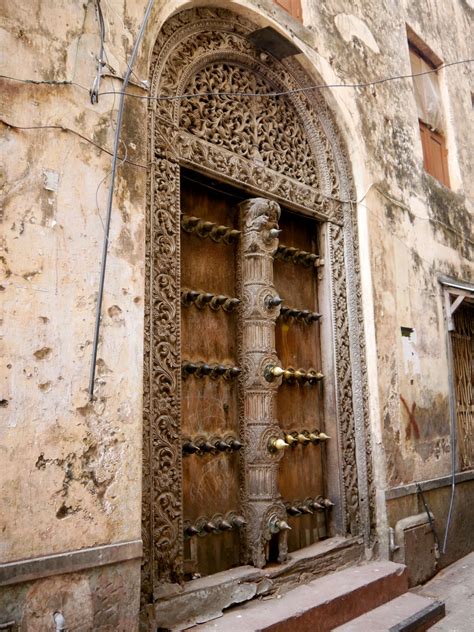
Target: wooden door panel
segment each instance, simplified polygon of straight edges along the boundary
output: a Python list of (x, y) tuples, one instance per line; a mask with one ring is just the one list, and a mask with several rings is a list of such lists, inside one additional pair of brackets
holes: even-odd
[(212, 454), (200, 456), (191, 455), (183, 460), (183, 473), (186, 483), (186, 495), (187, 500), (184, 511), (184, 518), (194, 523), (202, 516), (209, 518), (216, 514), (224, 514), (230, 511), (236, 511), (239, 506), (239, 463), (237, 454)]
[(204, 359), (209, 362), (235, 365), (237, 356), (236, 343), (236, 314), (222, 311), (214, 311), (208, 308), (201, 309), (191, 306), (182, 310), (182, 354), (183, 360)]
[[(313, 264), (303, 263), (304, 253), (318, 254), (317, 245), (317, 222), (283, 212), (281, 220), (280, 250), (285, 247), (294, 248), (295, 257), (275, 258), (274, 281), (279, 296), (283, 299), (282, 310), (286, 307), (318, 314), (317, 285), (317, 269)], [(305, 444), (297, 443), (286, 449), (279, 468), (279, 488), (283, 498), (292, 507), (307, 507), (305, 501), (324, 494), (322, 444)], [(323, 383), (310, 384), (301, 382), (291, 383), (283, 381), (277, 393), (277, 417), (284, 434), (323, 431)], [(303, 320), (299, 315), (279, 318), (276, 325), (276, 349), (282, 368), (305, 369), (321, 369), (319, 322)], [(311, 514), (288, 515), (292, 529), (288, 537), (289, 550), (295, 550), (313, 543), (326, 535), (325, 516), (324, 511)]]
[[(204, 222), (212, 222), (212, 226), (233, 228), (235, 215), (232, 199), (196, 183), (186, 183), (182, 190), (181, 273), (182, 300), (181, 319), (181, 357), (183, 368), (181, 411), (181, 420), (183, 444), (183, 515), (185, 530), (185, 571), (188, 577), (194, 574), (205, 575), (227, 569), (239, 563), (240, 537), (238, 529), (227, 531), (218, 528), (221, 521), (240, 513), (240, 456), (238, 450), (216, 448), (219, 443), (239, 439), (238, 379), (228, 371), (237, 364), (236, 333), (237, 310), (229, 311), (227, 303), (213, 304), (209, 296), (235, 298), (236, 286), (235, 260), (236, 256), (236, 240), (213, 238), (218, 234), (210, 233)], [(221, 367), (222, 371), (209, 373), (209, 368)], [(189, 529), (195, 529), (199, 532), (190, 535)], [(192, 454), (186, 450), (201, 448)], [(199, 292), (198, 297), (192, 296), (189, 292)], [(203, 365), (207, 365), (207, 372), (203, 372)]]
[(185, 572), (188, 578), (192, 578), (193, 575), (197, 574), (204, 576), (219, 572), (225, 569), (231, 568), (239, 565), (240, 545), (239, 533), (235, 532), (214, 534), (210, 536), (191, 538), (185, 541), (184, 555), (185, 557)]
[[(181, 260), (182, 264), (181, 279), (182, 288), (235, 297), (235, 273), (234, 269), (235, 257), (235, 247), (227, 244), (215, 243), (210, 238), (202, 239), (196, 236), (182, 233), (182, 255)], [(204, 214), (199, 216), (205, 218)]]

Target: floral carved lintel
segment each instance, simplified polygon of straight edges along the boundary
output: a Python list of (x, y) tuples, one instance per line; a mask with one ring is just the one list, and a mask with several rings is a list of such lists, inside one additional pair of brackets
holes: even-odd
[(210, 143), (174, 126), (167, 121), (159, 120), (160, 128), (156, 135), (155, 150), (157, 157), (164, 157), (209, 175), (216, 176), (238, 186), (239, 184), (247, 190), (252, 190), (261, 195), (269, 197), (284, 205), (290, 204), (296, 209), (322, 220), (327, 220), (337, 224), (343, 224), (342, 205), (337, 199), (325, 196), (318, 190), (270, 169), (257, 161), (247, 159), (214, 144)]

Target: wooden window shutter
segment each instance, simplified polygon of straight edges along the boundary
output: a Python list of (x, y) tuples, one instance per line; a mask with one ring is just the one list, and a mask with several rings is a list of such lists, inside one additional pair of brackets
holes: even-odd
[(449, 187), (449, 180), (447, 160), (447, 151), (444, 137), (431, 129), (420, 120), (420, 133), (423, 151), (424, 167), (426, 171), (444, 185)]
[(276, 4), (277, 4), (295, 18), (301, 21), (302, 17), (301, 0), (275, 0)]

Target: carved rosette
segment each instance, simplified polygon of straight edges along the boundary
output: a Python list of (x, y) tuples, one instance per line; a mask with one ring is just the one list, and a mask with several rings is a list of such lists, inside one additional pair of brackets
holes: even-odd
[[(279, 310), (265, 308), (265, 297), (275, 295), (273, 280), (273, 256), (278, 245), (278, 239), (270, 231), (278, 229), (280, 206), (275, 202), (260, 197), (244, 201), (239, 207), (241, 236), (239, 255), (239, 268), (241, 280), (240, 292), (244, 317), (241, 326), (241, 362), (243, 369), (243, 400), (245, 439), (244, 464), (247, 480), (247, 549), (251, 562), (258, 567), (263, 567), (268, 559), (267, 543), (272, 535), (270, 527), (272, 516), (276, 519), (284, 514), (284, 507), (278, 500), (278, 462), (282, 455), (269, 451), (269, 444), (272, 438), (278, 438), (281, 433), (278, 425), (274, 419), (275, 399), (279, 381), (269, 382), (264, 377), (265, 367), (278, 362), (275, 351), (275, 321)], [(286, 538), (280, 536), (280, 558), (286, 556)]]

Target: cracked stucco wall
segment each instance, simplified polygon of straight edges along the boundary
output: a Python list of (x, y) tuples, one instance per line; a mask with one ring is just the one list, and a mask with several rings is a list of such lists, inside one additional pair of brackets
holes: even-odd
[[(79, 85), (21, 83), (1, 78), (2, 155), (0, 189), (3, 200), (0, 287), (3, 309), (3, 346), (0, 439), (0, 563), (140, 537), (141, 441), (145, 169), (126, 162), (120, 167), (117, 181), (98, 364), (96, 403), (88, 404), (87, 389), (110, 159), (118, 96), (102, 95), (97, 105), (91, 105), (88, 92), (95, 75), (99, 40), (93, 2), (31, 0), (27, 5), (3, 2), (2, 40), (2, 74), (21, 79), (71, 81)], [(449, 473), (450, 465), (446, 355), (441, 295), (436, 276), (441, 273), (466, 280), (473, 279), (473, 135), (471, 96), (474, 85), (473, 67), (457, 66), (440, 72), (446, 119), (451, 190), (445, 189), (424, 172), (413, 89), (409, 80), (356, 89), (331, 89), (326, 92), (348, 146), (357, 193), (367, 357), (380, 534), (385, 527), (384, 488)], [(472, 30), (474, 11), (471, 0), (449, 3), (437, 0), (399, 2), (331, 0), (321, 3), (303, 0), (303, 26), (286, 16), (271, 0), (224, 2), (196, 3), (235, 8), (262, 26), (272, 24), (298, 45), (305, 55), (301, 60), (318, 83), (361, 82), (410, 72), (405, 27), (407, 23), (445, 62), (473, 56), (466, 33)], [(102, 3), (106, 20), (108, 65), (101, 90), (118, 90), (125, 68), (146, 4), (145, 0), (108, 0)], [(146, 102), (139, 99), (127, 100), (122, 149), (129, 161), (146, 164)], [(193, 2), (170, 0), (156, 3), (137, 63), (134, 80), (147, 78), (153, 43), (164, 19)], [(387, 517), (391, 523), (412, 510), (402, 504)], [(400, 328), (414, 329), (409, 345)], [(70, 129), (21, 129), (46, 125)], [(128, 91), (143, 94), (134, 84)]]

